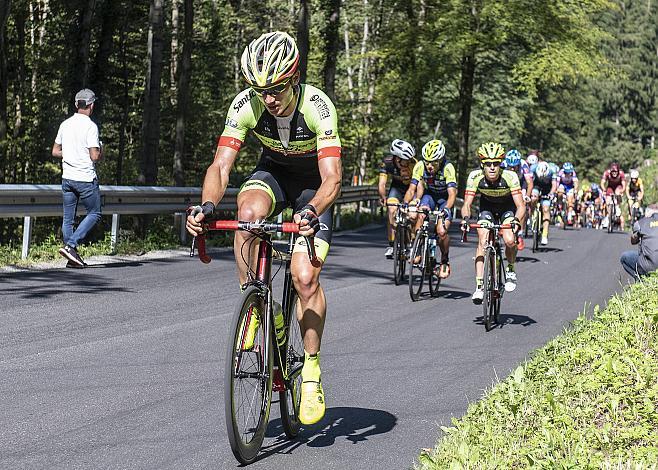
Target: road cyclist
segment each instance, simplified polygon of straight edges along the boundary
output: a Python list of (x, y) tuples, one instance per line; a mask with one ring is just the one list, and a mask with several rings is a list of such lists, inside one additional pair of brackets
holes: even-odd
[(467, 220), (471, 218), (471, 207), (477, 194), (480, 194), (480, 211), (478, 217), (478, 241), (475, 260), (476, 288), (472, 296), (472, 301), (477, 305), (481, 304), (484, 298), (483, 276), (484, 272), (484, 252), (489, 240), (489, 231), (486, 227), (494, 224), (509, 225), (511, 229), (502, 231), (502, 235), (505, 245), (505, 254), (507, 261), (505, 272), (505, 291), (510, 292), (515, 290), (517, 283), (517, 278), (515, 266), (517, 251), (516, 243), (517, 235), (521, 227), (520, 220), (525, 216), (525, 206), (518, 177), (514, 172), (502, 169), (501, 164), (505, 155), (504, 147), (495, 141), (482, 144), (478, 149), (477, 154), (480, 161), (480, 168), (471, 172), (468, 177), (462, 210), (462, 230), (468, 230), (469, 226)]
[[(457, 195), (457, 184), (455, 168), (447, 159), (445, 146), (441, 140), (433, 139), (424, 144), (421, 151), (421, 160), (414, 166), (410, 185), (404, 199), (406, 204), (416, 200), (418, 210), (416, 214), (410, 213), (410, 216), (415, 217), (415, 233), (419, 230), (427, 214), (423, 211), (439, 211), (442, 222), (434, 224), (439, 246), (441, 257), (438, 269), (438, 275), (440, 279), (445, 279), (450, 276), (449, 247), (450, 241), (448, 231), (452, 217), (452, 211)], [(421, 259), (411, 259), (410, 262), (419, 263)]]
[(627, 184), (625, 174), (621, 169), (618, 162), (613, 161), (604, 172), (601, 179), (600, 186), (605, 192), (605, 214), (606, 218), (604, 222), (609, 232), (612, 232), (618, 220), (621, 231), (625, 231), (625, 223), (623, 214), (621, 207), (622, 195), (625, 193)]
[[(533, 236), (538, 238), (541, 234), (540, 244), (544, 246), (548, 244), (548, 240), (550, 221), (550, 217), (551, 201), (555, 199), (557, 188), (557, 175), (552, 172), (551, 168), (547, 162), (541, 161), (534, 166), (533, 175), (533, 179), (534, 185), (532, 194), (533, 222), (533, 227), (535, 227), (535, 221), (538, 217), (537, 209), (542, 212), (541, 221), (541, 227), (537, 226), (534, 230)], [(538, 229), (542, 232), (537, 233)]]
[[(531, 196), (534, 184), (534, 179), (530, 170), (530, 167), (526, 160), (523, 159), (521, 153), (516, 149), (511, 149), (506, 153), (505, 158), (501, 166), (501, 168), (513, 171), (516, 173), (521, 185), (522, 193), (526, 205), (531, 202)], [(526, 210), (526, 213), (521, 221), (522, 231), (519, 235), (517, 242), (518, 249), (523, 251), (525, 244), (524, 237), (526, 236), (525, 231), (529, 211)]]
[(642, 201), (644, 194), (644, 185), (638, 170), (634, 169), (629, 172), (629, 181), (626, 187), (626, 195), (628, 202), (629, 214), (631, 225), (643, 217)]
[[(229, 179), (229, 174), (247, 134), (250, 129), (262, 144), (262, 151), (258, 165), (242, 184), (237, 198), (238, 220), (246, 222), (259, 221), (279, 213), (286, 207), (292, 207), (300, 235), (295, 242), (291, 263), (292, 278), (297, 296), (297, 316), (303, 339), (304, 357), (299, 418), (303, 425), (319, 422), (325, 414), (325, 397), (321, 383), (320, 350), (326, 311), (326, 297), (318, 280), (330, 246), (332, 228), (332, 206), (340, 192), (342, 172), (341, 159), (341, 143), (338, 133), (336, 111), (332, 102), (324, 92), (311, 85), (300, 83), (299, 53), (294, 39), (284, 32), (276, 31), (261, 35), (246, 46), (241, 59), (241, 70), (248, 87), (237, 95), (230, 106), (213, 162), (207, 169), (203, 185), (201, 206), (197, 206), (187, 219), (187, 229), (194, 236), (203, 232), (203, 219), (211, 215), (224, 196)], [(236, 231), (234, 249), (241, 287), (248, 279), (248, 274), (256, 271), (258, 244), (254, 235), (246, 231)], [(259, 318), (264, 312), (255, 311), (249, 324), (250, 330), (244, 348), (249, 349), (249, 339), (262, 324)], [(307, 254), (307, 237), (312, 237), (318, 260), (312, 262)]]
[(579, 188), (579, 181), (573, 165), (571, 162), (565, 162), (562, 166), (557, 175), (558, 191), (566, 196), (566, 216), (562, 223), (568, 225), (576, 225), (577, 228), (579, 224), (577, 218), (577, 213), (576, 209), (577, 205), (577, 198), (576, 198)]
[[(415, 163), (415, 149), (410, 143), (401, 139), (396, 139), (391, 143), (390, 150), (390, 154), (385, 157), (382, 162), (379, 170), (378, 191), (381, 205), (387, 207), (387, 225), (388, 247), (385, 253), (386, 258), (392, 259), (394, 252), (394, 241), (396, 229), (396, 213), (399, 209), (399, 204), (403, 202), (411, 181), (413, 167)], [(392, 181), (387, 193), (386, 188), (389, 179)]]

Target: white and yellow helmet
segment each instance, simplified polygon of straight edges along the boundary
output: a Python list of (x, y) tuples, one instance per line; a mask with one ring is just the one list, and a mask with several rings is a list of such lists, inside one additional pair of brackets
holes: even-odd
[(266, 87), (279, 83), (293, 75), (297, 69), (299, 61), (299, 53), (294, 39), (285, 32), (276, 31), (263, 34), (258, 38), (254, 40), (244, 49), (241, 59), (241, 68), (243, 76), (250, 86), (257, 87)]
[(428, 141), (423, 147), (421, 152), (423, 160), (427, 162), (431, 162), (438, 161), (442, 160), (445, 156), (446, 149), (442, 141), (437, 139)]

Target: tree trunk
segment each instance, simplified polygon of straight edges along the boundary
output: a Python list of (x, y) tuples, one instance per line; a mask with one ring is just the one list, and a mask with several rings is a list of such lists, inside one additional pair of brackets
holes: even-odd
[(138, 180), (141, 184), (152, 185), (157, 184), (159, 135), (160, 131), (160, 98), (162, 67), (164, 44), (163, 34), (164, 22), (163, 0), (151, 0), (149, 16), (149, 28), (147, 48), (147, 62), (146, 79), (144, 95), (144, 107), (142, 129), (142, 158), (141, 171)]
[(335, 102), (335, 82), (336, 68), (339, 45), (339, 17), (341, 0), (322, 0), (322, 10), (325, 16), (326, 24), (325, 22), (323, 33), (325, 60), (323, 71), (324, 85), (324, 90), (331, 100)]
[(10, 0), (0, 1), (0, 183), (6, 182), (5, 172), (7, 157), (8, 144), (7, 139), (7, 106), (8, 84), (7, 58), (6, 35), (6, 28), (10, 7)]
[(172, 0), (171, 23), (171, 38), (170, 71), (170, 101), (172, 106), (176, 106), (177, 84), (178, 53), (179, 31), (180, 20), (179, 13), (179, 0)]
[(185, 186), (183, 166), (183, 159), (186, 152), (185, 141), (185, 136), (187, 120), (189, 113), (190, 92), (189, 88), (192, 64), (191, 59), (193, 44), (193, 0), (185, 0), (184, 9), (184, 22), (183, 45), (181, 64), (178, 80), (178, 105), (173, 170), (174, 181), (176, 186)]
[(309, 46), (309, 30), (310, 16), (308, 4), (308, 0), (300, 0), (297, 28), (297, 44), (300, 55), (300, 64), (299, 68), (300, 72), (300, 80), (303, 84), (306, 80)]
[(12, 135), (11, 152), (11, 161), (21, 168), (21, 182), (26, 184), (29, 171), (29, 166), (31, 159), (27, 158), (23, 155), (21, 138), (24, 132), (23, 123), (23, 85), (25, 81), (25, 27), (27, 10), (23, 8), (18, 8), (14, 16), (15, 26), (17, 35), (18, 57), (16, 72), (16, 79), (14, 86), (15, 117)]
[[(68, 95), (73, 95), (82, 88), (88, 86), (89, 78), (89, 58), (91, 35), (91, 25), (96, 4), (96, 0), (87, 0), (79, 13), (78, 29), (73, 34), (73, 42), (75, 46), (76, 53), (73, 60), (69, 62), (68, 82), (65, 89), (69, 90)], [(73, 100), (70, 100), (71, 108), (73, 108)]]
[(123, 162), (126, 150), (126, 136), (128, 128), (129, 112), (130, 105), (129, 101), (130, 79), (127, 61), (127, 35), (126, 31), (127, 25), (125, 18), (121, 28), (120, 39), (120, 59), (122, 75), (122, 92), (120, 104), (121, 111), (121, 116), (119, 132), (119, 140), (116, 170), (116, 176), (115, 180), (117, 185), (123, 184)]
[(470, 119), (473, 97), (473, 91), (475, 71), (475, 60), (474, 53), (472, 52), (462, 57), (459, 96), (459, 100), (460, 112), (458, 134), (459, 147), (458, 184), (460, 194), (463, 194), (467, 177), (469, 157), (469, 145)]
[(109, 80), (108, 73), (110, 64), (109, 60), (113, 49), (113, 40), (117, 24), (117, 20), (121, 15), (125, 15), (126, 11), (121, 11), (116, 8), (116, 2), (112, 1), (106, 1), (103, 5), (101, 12), (102, 18), (100, 41), (89, 79), (89, 87), (101, 98), (94, 104), (94, 120), (98, 122), (99, 130), (102, 130), (103, 112), (108, 98), (105, 94)]

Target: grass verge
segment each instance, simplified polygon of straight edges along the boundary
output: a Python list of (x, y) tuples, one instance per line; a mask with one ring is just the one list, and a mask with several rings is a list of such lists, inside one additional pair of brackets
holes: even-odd
[(434, 450), (420, 454), (418, 469), (502, 468), (656, 468), (658, 456), (658, 275), (654, 274), (612, 298), (605, 310), (601, 311), (597, 305), (591, 320), (581, 315), (568, 330), (534, 353), (531, 359), (513, 371), (509, 377), (489, 390), (481, 400), (470, 405), (465, 416), (460, 419), (453, 418), (451, 427), (441, 427), (443, 434)]

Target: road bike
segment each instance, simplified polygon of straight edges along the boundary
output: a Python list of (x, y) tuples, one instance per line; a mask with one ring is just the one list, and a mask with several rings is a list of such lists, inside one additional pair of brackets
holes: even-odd
[(607, 195), (607, 214), (608, 220), (607, 229), (608, 233), (612, 233), (616, 227), (621, 225), (620, 217), (621, 213), (620, 201), (618, 200), (619, 196), (617, 194)]
[[(483, 310), (483, 321), (486, 331), (490, 331), (493, 327), (493, 325), (498, 323), (501, 303), (504, 292), (505, 279), (503, 261), (503, 252), (500, 241), (500, 230), (512, 229), (512, 224), (488, 224), (472, 223), (467, 225), (468, 229), (476, 229), (483, 228), (488, 230), (488, 235), (486, 244), (484, 248), (484, 263), (483, 284), (484, 296), (482, 304)], [(467, 242), (467, 230), (462, 229), (462, 242)]]
[(631, 226), (642, 218), (644, 212), (639, 200), (638, 201), (637, 196), (631, 196), (630, 212), (631, 220), (630, 222)]
[[(439, 288), (440, 280), (436, 269), (437, 265), (436, 260), (437, 241), (436, 236), (431, 229), (440, 220), (445, 228), (445, 220), (438, 210), (430, 211), (427, 209), (417, 209), (417, 213), (425, 213), (425, 218), (417, 232), (409, 255), (408, 264), (408, 278), (410, 296), (413, 302), (419, 300), (425, 281), (427, 281), (429, 292), (432, 297), (437, 297)], [(430, 216), (434, 217), (434, 223), (432, 223)]]
[(407, 258), (411, 242), (411, 225), (405, 209), (407, 205), (399, 204), (387, 204), (387, 206), (392, 206), (397, 207), (395, 217), (394, 246), (393, 257), (393, 268), (395, 285), (399, 285), (403, 281)]
[(535, 253), (539, 250), (542, 230), (543, 230), (543, 218), (542, 201), (549, 200), (552, 198), (547, 195), (542, 195), (535, 204), (535, 208), (532, 214), (532, 229), (533, 235), (532, 252)]
[[(303, 341), (296, 314), (298, 301), (290, 269), (292, 253), (295, 245), (295, 236), (299, 231), (298, 223), (272, 223), (264, 221), (248, 222), (233, 220), (217, 220), (204, 224), (205, 231), (247, 231), (255, 237), (245, 242), (250, 254), (252, 242), (259, 241), (256, 271), (248, 269), (248, 280), (242, 287), (242, 296), (232, 319), (226, 359), (224, 395), (226, 424), (231, 449), (237, 460), (243, 464), (249, 464), (255, 460), (261, 448), (269, 418), (273, 392), (278, 392), (282, 424), (286, 436), (292, 440), (300, 431), (299, 410), (301, 395), (301, 372), (304, 361)], [(273, 299), (272, 282), (278, 270), (272, 276), (272, 265), (274, 253), (285, 262), (282, 302), (277, 304)], [(195, 244), (202, 262), (209, 263), (210, 259), (205, 250), (205, 234), (194, 238), (190, 256), (194, 256)], [(290, 234), (286, 252), (282, 253), (273, 247), (272, 236), (275, 232)], [(306, 245), (311, 263), (319, 263), (316, 257), (312, 238), (306, 238)], [(246, 344), (250, 327), (254, 333), (253, 347)]]

